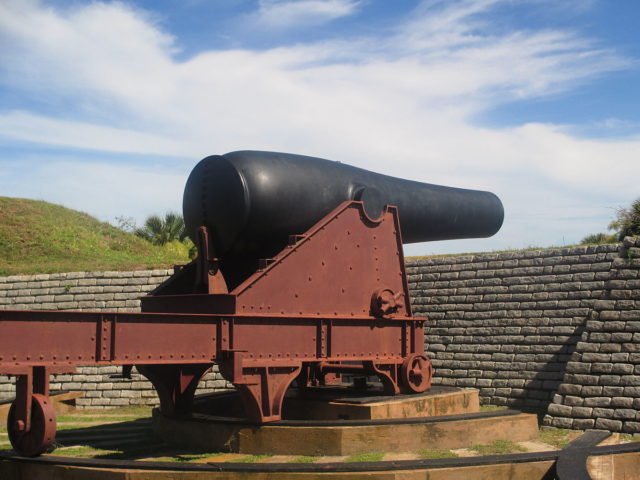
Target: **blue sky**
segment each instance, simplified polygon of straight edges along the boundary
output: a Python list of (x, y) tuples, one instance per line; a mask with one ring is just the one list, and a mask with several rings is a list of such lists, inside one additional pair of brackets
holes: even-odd
[(640, 174), (640, 3), (634, 0), (459, 0), (303, 0), (67, 1), (0, 0), (0, 195), (41, 199), (76, 208), (112, 223), (117, 216), (132, 217), (140, 224), (149, 214), (180, 210), (183, 185), (190, 170), (203, 156), (241, 149), (275, 150), (319, 156), (418, 181), (495, 191), (507, 210), (503, 230), (490, 239), (437, 242), (407, 246), (407, 254), (448, 253), (571, 244), (590, 233), (604, 230), (618, 208), (640, 196), (637, 179)]

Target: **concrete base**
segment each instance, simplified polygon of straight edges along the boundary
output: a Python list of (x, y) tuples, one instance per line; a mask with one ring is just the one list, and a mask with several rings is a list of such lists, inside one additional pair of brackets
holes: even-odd
[[(373, 390), (360, 392), (352, 389), (336, 387), (310, 388), (303, 391), (292, 389), (285, 398), (283, 409), (283, 420), (358, 420), (408, 418), (466, 414), (480, 412), (479, 393), (477, 389), (436, 386), (421, 394), (391, 396), (383, 395), (377, 390)], [(201, 414), (225, 417), (244, 418), (241, 400), (235, 391), (227, 391), (196, 396), (194, 404), (194, 411)]]
[(638, 478), (640, 470), (640, 453), (634, 452), (636, 453), (630, 453), (606, 456), (607, 458), (600, 461), (600, 465), (605, 464), (611, 468), (599, 477), (594, 474), (595, 473), (594, 463), (598, 463), (596, 459), (590, 459), (588, 466), (593, 478), (605, 479), (605, 478), (614, 480), (621, 479), (629, 479)]
[(366, 397), (341, 393), (330, 394), (325, 393), (325, 399), (308, 398), (293, 396), (286, 399), (284, 409), (284, 418), (288, 419), (331, 420), (339, 420), (392, 419), (467, 414), (479, 412), (479, 391), (475, 389), (464, 389), (448, 387), (435, 386), (425, 393), (412, 395), (401, 395), (393, 397), (385, 396), (370, 396)]
[(537, 415), (506, 411), (477, 414), (395, 420), (324, 422), (285, 421), (258, 426), (235, 420), (196, 414), (191, 419), (178, 419), (165, 417), (156, 409), (154, 413), (154, 430), (167, 442), (206, 451), (223, 451), (250, 454), (270, 454), (323, 456), (346, 455), (376, 451), (391, 452), (411, 452), (423, 449), (451, 449), (469, 447), (473, 445), (490, 443), (496, 440), (527, 441), (538, 435)]
[[(318, 399), (319, 392), (314, 392), (312, 400), (297, 396), (285, 400), (286, 420), (262, 425), (252, 425), (237, 417), (214, 416), (204, 413), (195, 413), (189, 418), (169, 418), (154, 409), (154, 430), (167, 442), (207, 451), (222, 451), (238, 453), (326, 456), (355, 454), (375, 451), (394, 452), (411, 452), (423, 449), (443, 449), (462, 448), (499, 440), (524, 441), (536, 438), (538, 430), (536, 415), (507, 411), (479, 413), (478, 390), (443, 387), (437, 387), (424, 394), (393, 397), (383, 396), (368, 396), (342, 390), (323, 389), (324, 398)], [(201, 412), (231, 412), (237, 416), (238, 397), (228, 393), (208, 396), (200, 400), (197, 410)]]

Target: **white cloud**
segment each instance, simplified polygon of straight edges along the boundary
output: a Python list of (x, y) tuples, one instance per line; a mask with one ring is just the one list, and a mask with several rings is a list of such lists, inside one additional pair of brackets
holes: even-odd
[(132, 131), (122, 128), (117, 128), (83, 122), (62, 120), (21, 111), (10, 111), (0, 115), (0, 137), (18, 140), (33, 141), (53, 146), (67, 146), (84, 149), (124, 153), (132, 153), (166, 155), (185, 155), (185, 145), (156, 134)]
[[(511, 128), (487, 128), (472, 123), (475, 115), (502, 102), (563, 92), (598, 75), (629, 66), (629, 61), (572, 32), (558, 30), (493, 32), (478, 19), (499, 1), (425, 2), (407, 22), (385, 37), (303, 44), (262, 51), (213, 49), (183, 61), (175, 60), (176, 40), (159, 29), (146, 14), (120, 3), (92, 3), (58, 11), (33, 0), (0, 3), (0, 84), (49, 106), (46, 112), (38, 109), (0, 110), (0, 135), (7, 141), (23, 141), (107, 152), (129, 152), (197, 159), (215, 153), (247, 148), (286, 151), (328, 157), (384, 173), (423, 181), (496, 191), (512, 214), (508, 216), (500, 246), (514, 246), (516, 235), (524, 235), (519, 218), (546, 224), (529, 230), (529, 234), (574, 238), (586, 234), (584, 222), (553, 221), (561, 212), (581, 210), (580, 217), (603, 216), (603, 209), (630, 201), (637, 192), (639, 141), (631, 139), (601, 141), (574, 137), (567, 126), (533, 123)], [(283, 19), (313, 12), (326, 19), (353, 13), (360, 3), (353, 1), (262, 2), (262, 12), (283, 12)], [(162, 191), (137, 189), (132, 209), (164, 202)], [(130, 188), (129, 178), (140, 178), (127, 166), (112, 166), (123, 173), (108, 177)], [(48, 181), (74, 188), (55, 168)], [(77, 169), (80, 175), (90, 176), (89, 167)], [(182, 185), (185, 175), (169, 178)]]
[(251, 22), (260, 27), (277, 30), (298, 29), (331, 21), (336, 19), (354, 14), (361, 2), (357, 0), (259, 0), (259, 9), (251, 17)]
[(173, 50), (172, 38), (160, 31), (147, 21), (144, 15), (121, 3), (104, 3), (94, 2), (68, 11), (57, 11), (34, 0), (26, 0), (19, 2), (0, 2), (0, 65), (3, 83), (22, 89), (34, 89), (49, 94), (70, 96), (77, 101), (82, 95), (97, 91), (117, 92), (121, 100), (157, 101), (164, 97), (170, 87), (161, 76), (153, 75), (172, 67), (169, 57)]

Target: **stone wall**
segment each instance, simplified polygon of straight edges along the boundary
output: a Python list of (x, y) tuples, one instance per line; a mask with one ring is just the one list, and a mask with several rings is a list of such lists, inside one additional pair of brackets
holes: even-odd
[(606, 282), (604, 294), (595, 304), (587, 320), (584, 332), (566, 367), (567, 371), (544, 420), (545, 424), (559, 427), (582, 429), (593, 428), (632, 433), (640, 433), (640, 238), (635, 239), (627, 238), (620, 249), (620, 258), (615, 259), (610, 277)]
[[(426, 349), (436, 369), (434, 384), (479, 388), (481, 403), (531, 408), (544, 412), (549, 408), (546, 424), (576, 428), (607, 428), (617, 431), (637, 432), (638, 420), (637, 355), (640, 338), (633, 333), (639, 322), (640, 292), (635, 282), (640, 261), (630, 257), (640, 257), (635, 239), (627, 239), (625, 245), (606, 245), (447, 257), (438, 257), (409, 261), (407, 267), (415, 314), (430, 317), (425, 337)], [(595, 408), (597, 402), (611, 407), (606, 411)]]
[(583, 332), (586, 320), (596, 301), (602, 296), (617, 249), (615, 245), (510, 252), (452, 257), (438, 257), (409, 262), (408, 268), (410, 288), (413, 292), (414, 312), (418, 315), (428, 315), (431, 321), (426, 331), (425, 341), (437, 374), (435, 383), (439, 384), (480, 388), (481, 402), (500, 405), (543, 407), (550, 402), (564, 376), (566, 364)]
[[(40, 309), (55, 310), (139, 312), (140, 308), (140, 297), (153, 289), (173, 272), (165, 269), (127, 272), (78, 272), (0, 277), (0, 309), (36, 310)], [(76, 401), (79, 407), (101, 408), (128, 405), (157, 403), (157, 396), (150, 383), (134, 370), (131, 379), (122, 377), (122, 368), (117, 366), (86, 366), (78, 368), (77, 373), (53, 376), (51, 380), (51, 391), (83, 391), (86, 395)], [(214, 371), (204, 377), (197, 392), (202, 393), (230, 387), (218, 372)], [(16, 386), (11, 378), (0, 375), (0, 401), (13, 398)]]

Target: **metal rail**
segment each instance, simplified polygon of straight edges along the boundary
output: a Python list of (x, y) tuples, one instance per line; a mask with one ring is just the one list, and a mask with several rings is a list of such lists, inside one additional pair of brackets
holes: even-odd
[[(316, 464), (290, 463), (222, 463), (210, 462), (201, 464), (170, 462), (73, 458), (50, 456), (44, 456), (36, 458), (27, 458), (0, 451), (0, 459), (18, 463), (30, 463), (42, 465), (57, 465), (71, 467), (122, 470), (128, 469), (185, 472), (205, 472), (288, 473), (379, 472), (390, 472), (400, 470), (418, 470), (448, 468), (461, 468), (486, 465), (515, 464), (550, 461), (555, 462), (554, 467), (549, 471), (550, 477), (559, 480), (593, 480), (591, 476), (583, 476), (586, 471), (586, 460), (591, 456), (630, 454), (638, 454), (640, 459), (640, 443), (631, 443), (616, 445), (596, 446), (589, 431), (563, 450), (474, 457), (435, 459), (345, 463), (339, 462)], [(576, 442), (580, 443), (585, 454), (580, 456), (580, 461), (567, 463), (562, 466), (563, 458), (571, 456)]]

